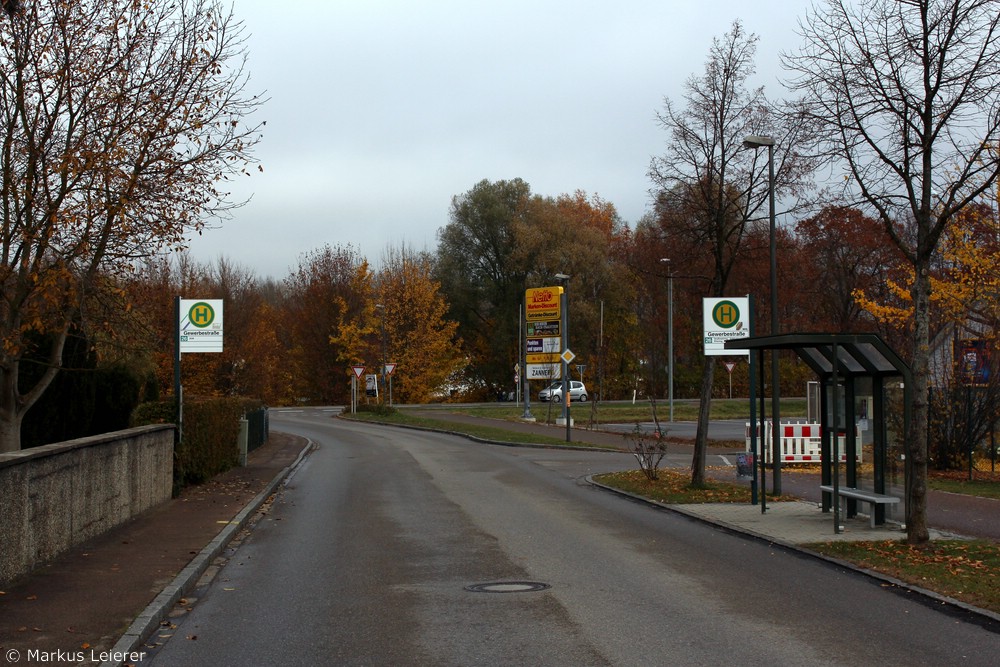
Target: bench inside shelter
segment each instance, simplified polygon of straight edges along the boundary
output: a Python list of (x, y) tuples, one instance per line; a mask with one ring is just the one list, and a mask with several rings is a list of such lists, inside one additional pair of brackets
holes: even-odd
[[(849, 501), (861, 501), (869, 504), (870, 527), (875, 528), (880, 514), (876, 509), (880, 506), (884, 506), (888, 509), (900, 502), (900, 498), (878, 493), (868, 490), (849, 487), (839, 487), (836, 494), (842, 503), (842, 516), (853, 516), (856, 512), (855, 508), (850, 507)], [(819, 489), (833, 495), (834, 491), (833, 485), (821, 485)]]

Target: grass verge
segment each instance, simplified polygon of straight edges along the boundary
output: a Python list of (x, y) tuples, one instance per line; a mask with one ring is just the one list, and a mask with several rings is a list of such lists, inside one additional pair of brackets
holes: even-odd
[[(495, 427), (449, 421), (445, 413), (441, 419), (418, 417), (399, 409), (389, 414), (382, 414), (359, 412), (353, 415), (343, 414), (342, 418), (383, 423), (404, 426), (411, 426), (464, 434), (491, 441), (519, 444), (530, 444), (552, 446), (567, 446), (565, 439), (527, 433), (519, 433), (505, 429), (501, 426)], [(597, 447), (586, 443), (574, 442), (573, 447)]]
[[(599, 424), (614, 423), (647, 422), (652, 421), (652, 410), (649, 402), (639, 400), (634, 403), (622, 401), (597, 403), (596, 410), (593, 402), (572, 404), (571, 411), (574, 420), (581, 425), (593, 422)], [(516, 420), (523, 415), (524, 407), (508, 403), (500, 403), (493, 405), (466, 406), (442, 404), (435, 406), (421, 406), (421, 409), (436, 409), (489, 418)], [(747, 399), (714, 399), (711, 404), (711, 419), (749, 419), (749, 405)], [(679, 421), (693, 421), (698, 419), (698, 401), (675, 401), (674, 418)], [(806, 410), (805, 399), (790, 398), (781, 400), (780, 410), (783, 417), (804, 417)], [(561, 405), (532, 401), (531, 412), (538, 420), (544, 420), (551, 413), (552, 420), (561, 415)], [(659, 400), (655, 403), (658, 419), (666, 426), (669, 414), (669, 404), (665, 401)]]
[(914, 547), (900, 541), (858, 542), (827, 542), (804, 545), (809, 549), (832, 556), (981, 608), (1000, 613), (1000, 545), (986, 540), (937, 540), (925, 547)]
[[(717, 502), (724, 503), (751, 503), (751, 492), (748, 486), (738, 484), (709, 480), (704, 488), (690, 486), (690, 474), (668, 469), (659, 469), (657, 480), (649, 480), (641, 470), (634, 470), (597, 475), (592, 478), (598, 483), (655, 501), (670, 504), (687, 504)], [(769, 496), (768, 499), (774, 501), (797, 499), (790, 496)]]
[(996, 499), (1000, 500), (1000, 474), (979, 471), (975, 471), (973, 480), (968, 480), (968, 473), (964, 471), (941, 472), (933, 470), (928, 477), (928, 484), (931, 489), (948, 492)]

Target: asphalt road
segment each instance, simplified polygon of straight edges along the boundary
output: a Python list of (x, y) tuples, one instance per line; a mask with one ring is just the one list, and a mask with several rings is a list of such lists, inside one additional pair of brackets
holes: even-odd
[[(272, 412), (272, 429), (308, 436), (319, 445), (275, 498), (271, 508), (176, 625), (160, 634), (172, 636), (141, 665), (329, 664), (340, 665), (662, 665), (770, 664), (777, 665), (995, 665), (1000, 634), (913, 597), (827, 564), (602, 491), (585, 483), (588, 473), (636, 467), (630, 455), (488, 446), (440, 434), (342, 422), (321, 411)], [(551, 587), (535, 592), (470, 592), (466, 587), (497, 582), (537, 582)]]

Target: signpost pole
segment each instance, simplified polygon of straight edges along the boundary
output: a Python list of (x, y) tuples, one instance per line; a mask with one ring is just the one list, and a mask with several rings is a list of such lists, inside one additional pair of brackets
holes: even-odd
[[(529, 372), (527, 362), (527, 336), (525, 336), (525, 344), (520, 347), (520, 359), (521, 375), (524, 386), (523, 392), (524, 400), (524, 409), (521, 419), (527, 421), (536, 421), (530, 410), (530, 389)], [(523, 323), (527, 323), (528, 318), (526, 309), (527, 305), (526, 297), (522, 302)]]
[(176, 404), (176, 416), (177, 428), (175, 432), (175, 445), (180, 443), (182, 423), (181, 386), (181, 296), (175, 297), (174, 319), (176, 327), (175, 340), (174, 379), (174, 393)]
[[(568, 349), (568, 316), (567, 309), (568, 303), (566, 286), (565, 283), (568, 282), (568, 276), (563, 277), (564, 285), (561, 297), (561, 326), (562, 348), (561, 369), (563, 381), (564, 416), (566, 429), (566, 443), (571, 442), (571, 397), (570, 392), (571, 382), (569, 376), (569, 368), (566, 356)], [(557, 278), (561, 277), (557, 274)]]

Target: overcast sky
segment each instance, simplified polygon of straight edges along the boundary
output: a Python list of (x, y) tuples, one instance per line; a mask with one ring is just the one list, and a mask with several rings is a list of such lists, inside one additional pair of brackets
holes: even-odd
[(481, 180), (525, 179), (535, 194), (551, 196), (583, 190), (612, 203), (631, 226), (648, 210), (650, 183), (646, 174), (651, 157), (661, 152), (667, 135), (654, 121), (665, 96), (680, 104), (684, 80), (702, 73), (712, 38), (724, 36), (736, 18), (759, 37), (755, 85), (763, 85), (770, 97), (782, 97), (778, 54), (798, 47), (797, 24), (811, 0), (511, 0), (490, 3), (473, 0), (234, 0), (234, 12), (247, 30), (252, 92), (265, 92), (270, 99), (257, 115), (267, 123), (257, 154), (265, 171), (239, 181), (235, 193), (253, 199), (228, 220), (191, 241), (192, 256), (203, 263), (224, 256), (264, 277), (285, 278), (303, 254), (322, 245), (352, 245), (377, 268), (386, 247), (404, 244), (416, 250), (435, 250), (437, 230), (447, 224), (451, 197), (465, 193)]

